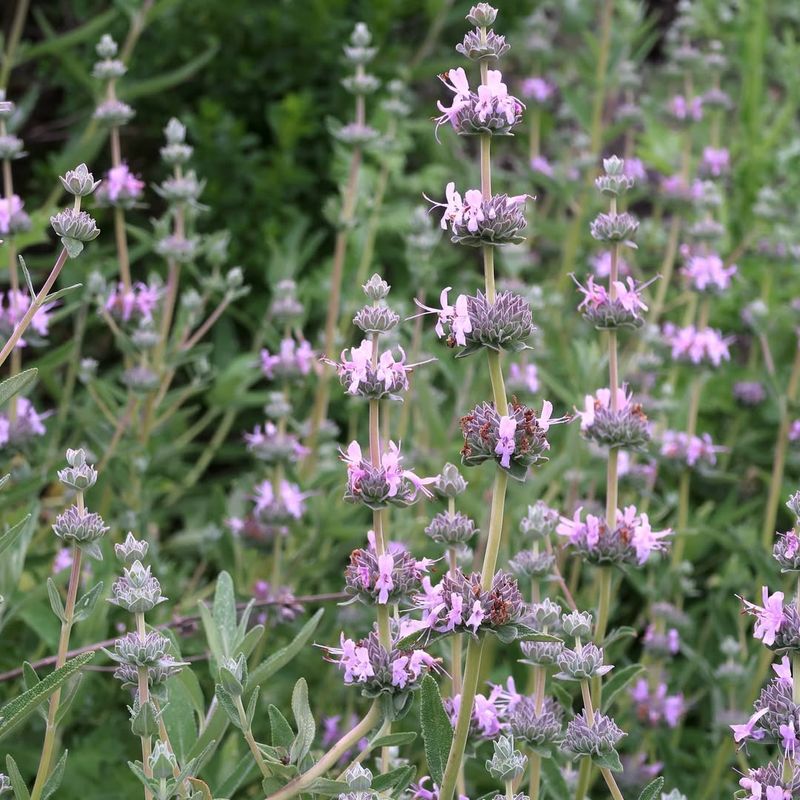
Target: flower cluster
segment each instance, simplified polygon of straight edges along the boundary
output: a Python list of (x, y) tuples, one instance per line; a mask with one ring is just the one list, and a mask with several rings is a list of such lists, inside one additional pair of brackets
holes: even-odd
[(345, 584), (347, 592), (367, 603), (394, 604), (417, 593), (420, 588), (420, 582), (428, 569), (429, 563), (427, 559), (416, 560), (405, 547), (398, 543), (389, 543), (385, 553), (378, 556), (374, 531), (368, 531), (368, 548), (358, 548), (351, 553), (350, 562), (345, 571)]
[(456, 190), (454, 181), (446, 185), (446, 200), (443, 204), (432, 201), (434, 207), (439, 207), (445, 209), (440, 223), (443, 230), (450, 228), (452, 242), (477, 247), (488, 245), (492, 246), (522, 242), (524, 238), (521, 234), (527, 223), (523, 212), (528, 195), (510, 196), (501, 193), (486, 198), (479, 189), (468, 189), (463, 196)]
[(607, 388), (598, 389), (595, 395), (586, 395), (583, 411), (577, 410), (583, 435), (601, 445), (608, 447), (621, 447), (631, 449), (641, 448), (650, 440), (650, 424), (640, 404), (635, 402), (624, 386), (616, 390), (616, 403), (612, 402), (611, 390)]
[(417, 608), (422, 611), (421, 627), (439, 633), (469, 633), (473, 635), (487, 631), (494, 631), (521, 621), (525, 610), (522, 596), (514, 579), (502, 571), (496, 573), (489, 590), (482, 589), (480, 574), (474, 573), (468, 576), (459, 570), (451, 571), (434, 587), (428, 579), (422, 581), (423, 593), (415, 597)]
[(0, 198), (0, 236), (12, 236), (18, 233), (27, 231), (31, 226), (30, 219), (23, 209), (24, 203), (18, 195), (12, 194), (12, 196)]
[(365, 697), (375, 697), (385, 693), (394, 695), (410, 692), (417, 688), (426, 674), (437, 667), (437, 661), (422, 649), (398, 649), (394, 644), (388, 652), (381, 644), (377, 634), (373, 631), (364, 639), (357, 641), (345, 637), (342, 632), (340, 639), (340, 648), (325, 647), (327, 660), (337, 664), (344, 674), (344, 683), (349, 684), (357, 684), (361, 686)]
[(663, 327), (663, 336), (666, 343), (671, 349), (671, 357), (677, 361), (689, 362), (698, 365), (702, 364), (708, 366), (719, 367), (722, 362), (730, 360), (729, 346), (733, 340), (729, 337), (724, 337), (720, 331), (709, 327), (699, 328), (693, 325), (683, 326), (677, 326), (672, 323), (666, 323)]
[(99, 205), (127, 209), (133, 208), (141, 198), (144, 188), (144, 182), (135, 176), (124, 162), (110, 169), (96, 193), (96, 198)]
[(161, 287), (155, 284), (148, 284), (141, 282), (136, 282), (128, 289), (121, 282), (109, 294), (104, 303), (104, 310), (122, 322), (127, 323), (133, 320), (137, 322), (152, 322), (154, 312), (157, 308), (161, 294)]
[(262, 372), (270, 380), (282, 379), (287, 380), (294, 380), (303, 378), (310, 374), (316, 356), (309, 343), (303, 339), (297, 341), (292, 338), (285, 338), (281, 341), (278, 352), (271, 353), (267, 348), (262, 349), (260, 355)]
[(733, 264), (727, 267), (720, 256), (714, 253), (706, 254), (692, 254), (688, 259), (682, 271), (694, 290), (700, 292), (721, 293), (728, 289), (731, 283), (731, 278), (737, 273), (737, 266)]
[(638, 328), (645, 322), (641, 312), (649, 310), (641, 296), (643, 286), (638, 284), (629, 276), (625, 281), (619, 280), (612, 282), (613, 294), (602, 285), (595, 282), (594, 277), (590, 275), (585, 286), (576, 281), (579, 291), (585, 296), (578, 307), (587, 321), (598, 329), (606, 329), (611, 330), (622, 327)]
[(617, 509), (616, 516), (616, 527), (610, 531), (605, 520), (592, 514), (587, 514), (585, 520), (581, 520), (582, 507), (576, 510), (572, 519), (563, 518), (557, 529), (558, 534), (565, 537), (570, 545), (589, 562), (600, 564), (628, 564), (641, 566), (647, 562), (651, 554), (663, 551), (668, 547), (664, 539), (671, 534), (671, 530), (653, 531), (647, 513), (639, 514), (634, 506), (627, 506), (624, 511)]
[(714, 445), (710, 435), (705, 433), (700, 436), (692, 435), (681, 431), (667, 430), (662, 433), (660, 455), (666, 459), (684, 464), (689, 467), (695, 467), (701, 465), (715, 466), (716, 462), (716, 454), (725, 448)]
[[(29, 308), (31, 303), (30, 296), (27, 290), (15, 289), (10, 289), (5, 293), (0, 293), (0, 331), (7, 339), (11, 335)], [(29, 344), (40, 345), (49, 332), (50, 318), (53, 307), (52, 304), (45, 304), (37, 309), (31, 320), (25, 336), (21, 337), (17, 343), (17, 347), (24, 348)]]
[(263, 425), (258, 425), (250, 432), (244, 433), (244, 438), (248, 451), (252, 453), (261, 461), (269, 465), (293, 463), (302, 458), (308, 451), (293, 434), (284, 431), (268, 419)]
[(364, 457), (359, 442), (352, 441), (346, 451), (341, 452), (342, 459), (347, 465), (347, 486), (344, 498), (351, 502), (362, 503), (372, 509), (385, 508), (388, 504), (403, 506), (415, 503), (420, 494), (429, 497), (433, 497), (427, 486), (435, 481), (435, 478), (420, 478), (410, 470), (403, 469), (399, 445), (389, 441), (387, 450), (380, 455), (380, 463), (377, 467)]
[[(510, 135), (512, 130), (521, 120), (524, 107), (520, 100), (508, 93), (508, 89), (499, 70), (487, 70), (486, 83), (479, 85), (476, 92), (471, 91), (467, 77), (463, 67), (448, 70), (439, 76), (445, 86), (454, 95), (451, 106), (446, 106), (439, 102), (438, 106), (441, 116), (436, 119), (437, 135), (440, 125), (449, 123), (459, 135)], [(472, 53), (478, 48), (465, 40), (465, 47), (469, 47)], [(495, 37), (495, 41), (503, 37)]]
[(660, 680), (654, 688), (646, 678), (639, 678), (630, 691), (630, 696), (634, 704), (637, 717), (641, 722), (654, 727), (664, 723), (670, 728), (674, 728), (678, 725), (686, 710), (685, 700), (681, 693), (670, 695), (666, 683)]
[(398, 357), (389, 349), (379, 354), (373, 352), (376, 346), (372, 339), (364, 339), (361, 344), (342, 351), (339, 362), (322, 359), (336, 368), (341, 384), (345, 387), (348, 394), (373, 399), (400, 399), (399, 395), (408, 389), (408, 375), (414, 367), (406, 364), (406, 354), (402, 347), (397, 347)]
[(541, 414), (537, 416), (533, 410), (517, 402), (513, 402), (507, 415), (499, 415), (493, 405), (484, 402), (478, 405), (468, 414), (461, 418), (461, 426), (464, 437), (464, 445), (461, 451), (463, 463), (468, 466), (477, 465), (487, 460), (494, 460), (515, 479), (524, 480), (528, 467), (545, 460), (545, 454), (549, 447), (546, 435), (550, 425), (564, 420), (551, 420), (552, 404), (545, 400)]

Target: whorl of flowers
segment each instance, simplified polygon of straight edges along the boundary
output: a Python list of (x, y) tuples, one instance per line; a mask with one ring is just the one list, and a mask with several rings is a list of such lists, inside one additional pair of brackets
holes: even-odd
[[(467, 77), (462, 67), (449, 70), (438, 77), (454, 96), (451, 106), (445, 106), (441, 102), (437, 103), (441, 116), (436, 119), (437, 135), (439, 126), (448, 122), (459, 135), (510, 135), (514, 126), (521, 122), (524, 105), (515, 97), (508, 93), (508, 89), (499, 70), (488, 70), (486, 83), (478, 86), (477, 92), (471, 91)], [(503, 37), (496, 37), (492, 40), (496, 43)]]
[(407, 506), (417, 501), (420, 494), (429, 497), (433, 496), (427, 486), (435, 481), (435, 478), (420, 478), (410, 470), (403, 469), (399, 445), (389, 441), (388, 449), (381, 454), (379, 467), (364, 458), (360, 445), (354, 440), (345, 451), (341, 451), (341, 457), (347, 466), (347, 487), (345, 493), (345, 500), (366, 505), (374, 510), (384, 508), (390, 505)]
[(271, 421), (267, 421), (262, 425), (257, 425), (252, 431), (244, 434), (247, 450), (252, 453), (260, 460), (270, 465), (294, 463), (304, 457), (308, 451), (293, 434), (283, 431)]
[(736, 274), (737, 266), (733, 264), (727, 267), (721, 257), (715, 253), (690, 255), (682, 271), (693, 289), (699, 292), (722, 293), (730, 287), (732, 276)]
[(800, 790), (800, 773), (792, 762), (788, 761), (789, 771), (785, 778), (786, 772), (785, 762), (781, 761), (777, 763), (771, 762), (764, 766), (748, 770), (746, 775), (742, 776), (739, 781), (739, 786), (747, 793), (742, 796), (742, 800), (792, 800)]
[(700, 170), (704, 174), (714, 178), (720, 177), (728, 173), (730, 169), (730, 151), (726, 148), (715, 148), (707, 145), (703, 150), (702, 159), (700, 166)]
[(167, 599), (161, 595), (161, 587), (158, 579), (153, 576), (149, 566), (145, 566), (137, 559), (130, 566), (123, 569), (123, 575), (116, 580), (112, 586), (112, 596), (108, 601), (132, 613), (145, 613)]
[(467, 296), (466, 303), (470, 330), (465, 332), (465, 346), (456, 356), (463, 357), (479, 350), (484, 347), (497, 351), (518, 351), (526, 348), (526, 343), (532, 334), (534, 329), (530, 305), (526, 299), (517, 293), (506, 291), (498, 292), (494, 302), (490, 303), (483, 292), (479, 290), (475, 296)]
[(630, 247), (636, 247), (632, 240), (639, 226), (638, 220), (631, 214), (627, 212), (620, 213), (601, 213), (590, 223), (590, 233), (594, 239), (605, 242), (622, 243)]
[(578, 681), (587, 680), (597, 676), (602, 676), (613, 670), (613, 665), (604, 665), (604, 653), (603, 649), (590, 642), (585, 644), (576, 644), (574, 649), (565, 647), (558, 656), (557, 663), (559, 670), (555, 677), (562, 680), (571, 680)]
[(650, 440), (650, 425), (639, 403), (633, 402), (632, 396), (624, 386), (617, 389), (616, 410), (612, 406), (611, 390), (607, 388), (598, 389), (595, 395), (585, 395), (584, 411), (576, 410), (581, 421), (580, 425), (583, 435), (603, 446), (633, 449), (641, 448)]
[(342, 632), (340, 639), (340, 648), (326, 647), (326, 659), (337, 664), (344, 673), (344, 683), (361, 685), (364, 696), (376, 697), (382, 694), (400, 694), (410, 692), (417, 688), (426, 674), (437, 666), (437, 661), (421, 649), (406, 650), (393, 647), (388, 651), (381, 645), (377, 633), (373, 631), (363, 639), (356, 641), (345, 637)]
[(254, 513), (260, 521), (270, 525), (285, 525), (292, 521), (301, 519), (305, 511), (305, 496), (297, 485), (283, 478), (276, 487), (271, 480), (265, 480), (256, 485), (253, 496), (254, 504)]
[(578, 307), (584, 318), (597, 329), (610, 330), (622, 327), (638, 328), (645, 322), (641, 312), (649, 310), (641, 297), (642, 285), (638, 285), (630, 276), (625, 281), (619, 280), (614, 282), (615, 290), (613, 300), (606, 287), (595, 282), (594, 277), (590, 275), (585, 286), (575, 279), (578, 289), (584, 296)]
[(128, 289), (121, 283), (110, 292), (104, 304), (104, 309), (115, 318), (127, 323), (131, 320), (149, 322), (153, 319), (153, 314), (157, 307), (161, 294), (161, 287), (155, 284), (151, 285), (141, 282), (136, 282)]
[[(469, 729), (469, 738), (473, 740), (492, 740), (508, 727), (505, 721), (506, 707), (500, 701), (503, 687), (495, 686), (488, 696), (476, 692), (474, 700)], [(444, 706), (454, 727), (460, 710), (461, 695), (458, 694), (451, 698), (444, 698)]]
[(380, 556), (377, 552), (374, 531), (368, 531), (368, 547), (353, 550), (350, 556), (350, 561), (345, 571), (345, 585), (346, 591), (366, 603), (395, 604), (419, 592), (421, 579), (428, 570), (429, 562), (425, 559), (417, 561), (406, 548), (397, 543), (390, 543), (385, 553)]
[(515, 401), (511, 405), (508, 415), (500, 415), (492, 404), (484, 402), (478, 405), (468, 414), (461, 418), (461, 426), (464, 437), (464, 445), (461, 451), (463, 465), (474, 466), (488, 460), (495, 460), (499, 466), (517, 480), (524, 480), (528, 467), (545, 460), (545, 453), (550, 448), (546, 436), (549, 426), (557, 420), (551, 420), (552, 404), (545, 400), (540, 416), (531, 409)]
[(375, 344), (372, 339), (364, 339), (361, 344), (342, 351), (339, 362), (323, 359), (327, 363), (336, 368), (341, 384), (345, 387), (347, 394), (372, 399), (388, 398), (397, 400), (401, 399), (400, 394), (408, 389), (408, 375), (412, 370), (412, 366), (406, 364), (406, 354), (402, 347), (397, 347), (397, 355), (389, 348), (373, 359)]
[(519, 577), (540, 579), (546, 577), (552, 573), (555, 562), (555, 554), (544, 551), (534, 550), (523, 550), (515, 554), (509, 561), (509, 568), (512, 573)]
[(582, 508), (578, 508), (571, 519), (564, 517), (559, 525), (557, 530), (579, 554), (592, 564), (625, 564), (641, 566), (646, 563), (652, 553), (663, 551), (667, 548), (667, 542), (663, 540), (671, 534), (671, 530), (653, 531), (647, 513), (639, 514), (634, 506), (627, 506), (624, 511), (617, 509), (615, 529), (609, 530), (604, 519), (588, 513), (585, 520), (581, 520)]
[(29, 229), (31, 224), (30, 219), (23, 209), (23, 202), (18, 195), (14, 194), (9, 197), (0, 198), (0, 236), (12, 236), (17, 233), (25, 232)]
[(480, 575), (476, 572), (468, 576), (459, 570), (445, 575), (439, 585), (433, 586), (427, 578), (422, 581), (423, 592), (415, 598), (417, 607), (422, 610), (422, 623), (425, 628), (438, 633), (467, 633), (474, 635), (487, 631), (497, 630), (521, 621), (525, 610), (523, 599), (515, 579), (501, 571), (496, 573), (488, 591), (482, 588)]
[(485, 199), (479, 189), (468, 189), (463, 198), (456, 189), (454, 181), (446, 185), (446, 200), (443, 204), (432, 201), (434, 207), (444, 208), (441, 224), (443, 230), (450, 228), (452, 242), (472, 246), (515, 244), (525, 240), (521, 233), (527, 225), (524, 212), (527, 195), (511, 196), (501, 193)]
[(465, 544), (479, 531), (474, 522), (471, 518), (458, 511), (452, 513), (445, 511), (437, 514), (425, 528), (425, 533), (433, 540), (439, 543), (449, 545)]
[(271, 380), (287, 379), (294, 380), (300, 379), (310, 374), (315, 359), (315, 355), (309, 343), (304, 339), (297, 341), (292, 338), (286, 338), (281, 341), (278, 352), (272, 353), (267, 349), (262, 349), (260, 355), (262, 371), (267, 378)]
[(0, 412), (0, 448), (5, 447), (10, 444), (16, 446), (24, 446), (36, 437), (44, 436), (46, 432), (43, 420), (52, 412), (42, 413), (37, 412), (32, 403), (28, 398), (19, 395), (16, 399), (16, 417), (12, 420), (6, 412)]
[(686, 704), (682, 693), (670, 695), (666, 683), (659, 681), (655, 688), (651, 687), (650, 682), (645, 678), (639, 678), (631, 689), (629, 693), (634, 705), (636, 715), (640, 722), (653, 727), (663, 724), (670, 728), (676, 728), (686, 710)]
[(269, 582), (262, 580), (257, 580), (253, 587), (253, 598), (256, 602), (258, 609), (257, 621), (261, 624), (291, 622), (304, 612), (304, 606), (296, 598), (290, 587), (286, 586), (273, 587)]
[(537, 703), (533, 697), (523, 696), (508, 713), (508, 728), (515, 738), (522, 740), (534, 751), (542, 755), (549, 755), (553, 746), (559, 744), (563, 737), (563, 724), (564, 710), (560, 703), (553, 698), (545, 696), (542, 700), (541, 707), (537, 709)]
[(534, 541), (540, 541), (547, 538), (555, 531), (559, 521), (559, 513), (542, 501), (538, 501), (533, 505), (529, 505), (526, 514), (521, 520), (519, 526), (520, 532)]
[(586, 756), (590, 757), (605, 756), (611, 754), (621, 740), (626, 734), (619, 728), (612, 718), (600, 713), (595, 713), (591, 725), (588, 720), (586, 711), (582, 710), (568, 723), (563, 742), (564, 749), (574, 753), (576, 757)]
[(716, 454), (726, 448), (714, 445), (710, 436), (707, 432), (699, 436), (680, 431), (666, 430), (662, 435), (660, 454), (664, 458), (684, 464), (689, 467), (694, 467), (702, 465), (714, 466), (716, 462)]
[(144, 189), (144, 182), (135, 176), (124, 162), (111, 168), (96, 193), (96, 198), (99, 205), (129, 209), (133, 207), (141, 197)]
[(676, 123), (681, 124), (688, 124), (702, 120), (703, 116), (703, 97), (698, 95), (690, 99), (688, 99), (682, 95), (674, 95), (667, 104), (666, 111), (670, 119)]
[(513, 361), (508, 367), (507, 385), (509, 390), (513, 392), (526, 392), (532, 394), (538, 393), (540, 387), (540, 383), (537, 365), (530, 363), (519, 364)]
[(730, 361), (729, 346), (733, 340), (729, 337), (724, 337), (719, 330), (708, 327), (700, 329), (693, 325), (681, 327), (667, 322), (663, 327), (663, 337), (670, 349), (673, 360), (708, 366), (719, 367), (722, 361)]
[[(0, 331), (6, 337), (10, 337), (20, 321), (28, 310), (31, 304), (30, 296), (27, 289), (10, 289), (5, 293), (0, 292)], [(19, 339), (16, 346), (22, 348), (31, 344), (35, 346), (43, 344), (49, 333), (50, 318), (53, 308), (53, 304), (46, 304), (38, 308), (31, 319), (26, 335)]]

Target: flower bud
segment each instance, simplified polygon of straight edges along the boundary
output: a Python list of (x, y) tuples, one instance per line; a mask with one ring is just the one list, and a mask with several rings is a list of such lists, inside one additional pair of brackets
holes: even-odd
[(173, 117), (168, 122), (164, 130), (164, 134), (168, 144), (181, 144), (185, 142), (186, 136), (186, 128), (178, 119)]
[(626, 212), (619, 214), (612, 214), (600, 213), (590, 225), (590, 231), (593, 238), (600, 241), (619, 242), (628, 243), (639, 227), (639, 223), (634, 216)]
[(16, 113), (16, 105), (11, 101), (6, 99), (6, 93), (3, 88), (0, 92), (0, 120), (7, 121)]
[(368, 27), (365, 22), (357, 22), (350, 36), (350, 43), (355, 47), (367, 47), (371, 43), (372, 37)]
[(0, 159), (7, 160), (11, 160), (23, 157), (26, 154), (22, 151), (23, 145), (23, 140), (16, 136), (11, 134), (0, 135)]
[(221, 683), (225, 690), (233, 697), (240, 697), (244, 691), (244, 685), (247, 681), (247, 667), (244, 655), (241, 653), (238, 659), (227, 658), (220, 667), (219, 674)]
[(103, 59), (109, 59), (115, 57), (118, 51), (118, 45), (111, 35), (107, 34), (103, 34), (95, 49), (98, 56)]
[(592, 614), (588, 612), (573, 611), (568, 614), (563, 615), (561, 622), (564, 633), (568, 636), (581, 639), (588, 639), (591, 635), (593, 623)]
[(555, 677), (564, 680), (574, 680), (578, 681), (587, 680), (595, 676), (602, 676), (614, 668), (610, 665), (603, 665), (604, 654), (603, 650), (592, 643), (574, 649), (565, 648), (558, 657), (557, 663), (560, 671)]
[(492, 759), (486, 761), (486, 768), (492, 777), (503, 783), (516, 780), (523, 774), (527, 761), (527, 757), (515, 749), (513, 736), (500, 736), (494, 743), (494, 750)]
[(520, 522), (519, 528), (522, 533), (529, 537), (534, 541), (540, 541), (547, 538), (554, 532), (559, 521), (559, 513), (554, 509), (550, 508), (547, 504), (540, 500), (533, 505), (529, 505), (527, 513)]
[(137, 540), (129, 530), (124, 542), (115, 544), (114, 548), (116, 556), (124, 565), (130, 565), (137, 561), (141, 561), (146, 557), (149, 547), (148, 543), (143, 540)]
[(59, 237), (70, 258), (75, 258), (83, 249), (84, 243), (94, 240), (100, 232), (93, 218), (86, 212), (73, 209), (66, 209), (49, 218), (54, 231)]
[(353, 319), (353, 324), (366, 333), (385, 333), (393, 329), (400, 322), (400, 316), (387, 306), (379, 305), (372, 306), (365, 306), (358, 311)]
[(145, 613), (167, 599), (161, 595), (161, 587), (159, 581), (152, 575), (149, 567), (144, 567), (140, 561), (134, 561), (130, 567), (124, 568), (122, 576), (115, 581), (112, 587), (112, 596), (108, 601), (119, 606), (132, 613)]
[(578, 756), (601, 756), (610, 754), (625, 734), (616, 724), (613, 719), (595, 711), (593, 724), (589, 724), (586, 715), (586, 711), (582, 710), (568, 724), (564, 740), (564, 747)]
[(149, 764), (152, 776), (157, 780), (160, 780), (172, 778), (177, 764), (175, 757), (169, 749), (166, 743), (160, 739), (155, 742), (149, 760)]
[(452, 515), (447, 512), (441, 512), (434, 517), (425, 529), (425, 533), (436, 542), (449, 545), (461, 544), (470, 540), (478, 531), (473, 520), (460, 512), (456, 512)]
[(453, 498), (461, 494), (466, 490), (468, 483), (460, 473), (456, 465), (447, 462), (433, 484), (433, 488), (438, 495), (445, 498)]
[(467, 21), (479, 28), (487, 28), (494, 24), (498, 13), (498, 10), (489, 4), (481, 2), (472, 7), (466, 17)]
[(73, 195), (82, 197), (91, 194), (95, 189), (99, 185), (100, 181), (95, 181), (92, 174), (83, 162), (74, 169), (67, 171), (65, 175), (59, 179), (66, 191)]
[(9, 793), (13, 791), (11, 783), (9, 777), (2, 773), (0, 773), (0, 795)]
[(89, 511), (85, 508), (81, 509), (76, 506), (72, 506), (65, 511), (58, 515), (52, 527), (55, 534), (66, 543), (74, 543), (80, 545), (92, 543), (101, 538), (109, 529), (100, 515)]
[(365, 792), (371, 788), (373, 776), (370, 770), (358, 764), (356, 764), (347, 769), (344, 775), (344, 779), (351, 791), (358, 792)]
[(102, 102), (94, 111), (93, 118), (99, 122), (110, 127), (118, 127), (126, 124), (135, 116), (135, 112), (131, 106), (121, 100), (115, 99), (109, 99)]
[(391, 287), (378, 273), (374, 273), (371, 277), (362, 287), (365, 294), (372, 302), (377, 302), (386, 298), (391, 288)]
[(135, 667), (152, 666), (156, 664), (167, 655), (170, 645), (169, 639), (156, 631), (149, 631), (143, 638), (138, 632), (132, 631), (115, 641), (115, 649), (113, 653), (106, 650), (110, 658), (120, 663), (124, 663)]
[(86, 452), (82, 449), (73, 450), (68, 448), (66, 456), (68, 467), (58, 471), (58, 478), (61, 483), (82, 492), (92, 487), (96, 482), (98, 474), (94, 467), (86, 462)]
[(555, 561), (555, 555), (544, 551), (538, 552), (531, 550), (525, 550), (516, 554), (509, 562), (509, 569), (518, 577), (523, 577), (541, 579), (551, 574)]

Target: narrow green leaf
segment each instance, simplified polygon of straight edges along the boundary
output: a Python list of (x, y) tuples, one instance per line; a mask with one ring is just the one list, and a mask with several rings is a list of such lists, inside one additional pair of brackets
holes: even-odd
[[(58, 725), (66, 718), (76, 698), (82, 683), (83, 673), (78, 673), (73, 681), (67, 684), (62, 691), (61, 698), (55, 720)], [(39, 711), (44, 719), (46, 715), (45, 709), (40, 707)]]
[(541, 761), (542, 769), (542, 778), (545, 786), (550, 796), (551, 800), (561, 800), (572, 796), (558, 764), (553, 758), (546, 758)]
[(215, 688), (216, 697), (220, 705), (227, 715), (230, 722), (240, 729), (242, 728), (237, 709), (234, 701), (230, 694), (221, 684), (217, 684)]
[(238, 645), (236, 648), (236, 656), (241, 653), (248, 657), (253, 651), (264, 633), (264, 626), (259, 624), (254, 626), (242, 637), (237, 636)]
[(288, 751), (291, 746), (295, 736), (294, 732), (288, 722), (277, 707), (271, 704), (268, 708), (268, 714), (270, 722), (271, 732), (271, 743), (274, 748), (284, 748)]
[(306, 644), (315, 631), (325, 610), (320, 608), (304, 625), (293, 640), (287, 645), (271, 655), (250, 673), (246, 686), (246, 692), (262, 684), (292, 660)]
[(30, 297), (35, 298), (37, 294), (34, 288), (30, 274), (24, 259), (22, 255), (18, 255), (18, 261), (24, 276)]
[(256, 775), (257, 767), (252, 755), (248, 750), (246, 753), (226, 776), (216, 790), (215, 794), (221, 797), (233, 797), (240, 787), (250, 781)]
[(51, 608), (54, 614), (61, 622), (65, 622), (65, 609), (59, 592), (52, 578), (48, 577), (46, 582), (48, 595)]
[(375, 792), (390, 792), (392, 797), (398, 797), (406, 788), (414, 777), (416, 772), (416, 766), (404, 765), (388, 772), (376, 776), (373, 781), (372, 788)]
[(30, 800), (30, 795), (24, 780), (17, 766), (15, 761), (11, 755), (6, 755), (6, 765), (14, 793), (17, 800)]
[(60, 668), (51, 673), (36, 685), (5, 705), (0, 711), (0, 738), (4, 737), (25, 719), (43, 702), (67, 680), (86, 664), (94, 658), (95, 652), (89, 652), (80, 655), (68, 661)]
[(232, 579), (228, 572), (222, 571), (217, 578), (216, 588), (213, 605), (213, 617), (219, 636), (224, 657), (232, 657), (236, 643), (237, 623), (235, 593)]
[(607, 753), (592, 756), (592, 761), (596, 766), (618, 772), (623, 770), (618, 752), (613, 749)]
[(0, 555), (16, 544), (25, 528), (25, 525), (30, 518), (30, 514), (28, 514), (4, 533), (0, 538)]
[(83, 284), (78, 283), (60, 289), (47, 295), (44, 302), (51, 303), (60, 299), (70, 293), (82, 287)]
[(48, 800), (59, 788), (63, 778), (68, 752), (68, 750), (64, 750), (62, 754), (45, 783), (41, 795), (42, 800)]
[(257, 708), (260, 693), (260, 689), (258, 687), (252, 694), (246, 709), (246, 716), (248, 723), (251, 727), (254, 719)]
[(297, 735), (290, 749), (290, 759), (291, 763), (299, 764), (308, 753), (313, 743), (316, 731), (315, 721), (308, 700), (308, 687), (305, 678), (300, 678), (295, 685), (292, 696), (292, 709), (297, 727)]
[(38, 369), (32, 368), (21, 372), (4, 380), (0, 384), (0, 406), (4, 405), (8, 400), (28, 386), (38, 376)]
[(610, 707), (614, 697), (627, 687), (632, 681), (645, 671), (645, 667), (640, 664), (632, 664), (619, 670), (615, 670), (610, 678), (603, 684), (602, 707), (602, 711), (606, 712)]
[(330, 797), (350, 793), (350, 788), (346, 782), (322, 778), (317, 778), (303, 791), (312, 794), (317, 794)]
[(82, 596), (76, 603), (74, 614), (74, 620), (77, 622), (87, 619), (91, 614), (104, 587), (104, 583), (100, 581)]
[(417, 737), (416, 732), (410, 731), (394, 733), (379, 737), (370, 744), (374, 748), (393, 746), (399, 746), (412, 743)]
[(658, 777), (644, 788), (639, 796), (638, 800), (658, 800), (664, 785), (664, 777)]
[(38, 684), (40, 680), (33, 667), (27, 660), (23, 664), (23, 684), (26, 690), (27, 690)]
[(420, 720), (425, 752), (429, 773), (434, 783), (441, 785), (452, 741), (453, 733), (452, 725), (443, 705), (436, 681), (428, 674), (423, 680), (420, 693)]
[(223, 660), (224, 656), (220, 636), (211, 612), (208, 607), (204, 602), (200, 602), (198, 606), (207, 642), (212, 655), (213, 660), (218, 666)]

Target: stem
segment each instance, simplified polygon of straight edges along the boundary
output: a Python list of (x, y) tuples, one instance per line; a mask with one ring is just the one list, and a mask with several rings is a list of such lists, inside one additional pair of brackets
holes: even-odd
[[(593, 726), (595, 717), (589, 685), (586, 679), (581, 682), (581, 691), (586, 713), (586, 718), (589, 726)], [(616, 782), (612, 772), (607, 768), (601, 767), (600, 771), (605, 781), (614, 800), (624, 800), (623, 796)], [(589, 764), (591, 769), (591, 762), (588, 758), (583, 761)]]
[(781, 416), (769, 488), (768, 499), (766, 507), (762, 530), (762, 543), (765, 548), (769, 548), (774, 534), (782, 487), (788, 444), (788, 434), (791, 421), (789, 413), (788, 404), (796, 402), (800, 383), (800, 340), (796, 349), (786, 394), (781, 406)]
[[(150, 698), (149, 689), (148, 672), (147, 667), (142, 666), (137, 668), (138, 680), (138, 696), (140, 708), (149, 702)], [(141, 736), (141, 741), (143, 768), (144, 773), (146, 777), (153, 778), (152, 769), (149, 762), (151, 753), (151, 738), (148, 736)], [(146, 635), (145, 621), (143, 613), (136, 613), (136, 623), (138, 635), (140, 639), (144, 639)], [(153, 795), (149, 790), (145, 788), (145, 800), (152, 800)]]
[(272, 773), (267, 764), (253, 735), (251, 727), (247, 719), (246, 713), (240, 696), (235, 696), (235, 703), (243, 733), (246, 741), (261, 772), (264, 777), (271, 777)]
[(603, 111), (610, 51), (611, 35), (611, 27), (614, 5), (614, 0), (605, 0), (602, 13), (599, 49), (596, 69), (597, 83), (594, 96), (591, 129), (590, 133), (591, 151), (594, 155), (599, 154), (601, 148)]
[(504, 509), (508, 477), (506, 472), (498, 468), (495, 475), (490, 516), (489, 530), (486, 545), (482, 573), (482, 586), (485, 591), (490, 590), (495, 573), (496, 566), (502, 535)]
[[(462, 638), (461, 634), (453, 634), (451, 637), (451, 663), (450, 665), (452, 685), (452, 695), (455, 696), (461, 693), (462, 683)], [(449, 551), (450, 574), (455, 575), (457, 568), (457, 558), (455, 546), (450, 546)], [(455, 503), (452, 497), (449, 500), (449, 514), (453, 517)]]
[(131, 284), (130, 261), (126, 236), (124, 212), (122, 208), (116, 207), (114, 210), (114, 224), (116, 247), (118, 256), (120, 275), (121, 280), (126, 291), (130, 291)]
[(513, 800), (514, 797), (513, 782), (514, 781), (508, 780), (505, 783), (505, 796), (506, 800)]
[(485, 640), (470, 636), (467, 648), (463, 689), (459, 706), (459, 711), (449, 754), (439, 795), (439, 800), (452, 800), (466, 745), (470, 724), (473, 706), (480, 670), (480, 666)]
[[(341, 289), (349, 235), (355, 215), (358, 193), (358, 180), (362, 157), (361, 148), (356, 146), (352, 152), (347, 183), (345, 187), (339, 230), (336, 237), (323, 345), (325, 357), (332, 359), (335, 355), (335, 336), (340, 304)], [(325, 371), (319, 378), (311, 420), (307, 446), (310, 450), (304, 465), (304, 471), (312, 467), (316, 458), (319, 430), (326, 417), (330, 398), (330, 377)]]
[(280, 790), (268, 796), (267, 800), (289, 800), (299, 794), (317, 778), (322, 776), (339, 761), (341, 757), (373, 728), (380, 718), (380, 705), (376, 699), (371, 706), (367, 714), (358, 725), (336, 743), (331, 749), (326, 752), (314, 766), (301, 775), (296, 777)]
[(28, 327), (35, 314), (44, 303), (50, 291), (58, 277), (67, 259), (67, 249), (62, 249), (45, 283), (14, 330), (12, 334), (0, 352), (0, 367), (4, 363)]
[(0, 69), (0, 87), (6, 88), (10, 72), (13, 66), (16, 50), (19, 43), (27, 14), (30, 0), (18, 0), (15, 11), (11, 27), (6, 44), (5, 50), (2, 56), (2, 69)]
[[(76, 544), (72, 546), (72, 565), (58, 646), (55, 669), (61, 668), (66, 662), (78, 589), (80, 584), (81, 562), (82, 552)], [(30, 800), (39, 800), (50, 772), (53, 758), (57, 728), (56, 719), (61, 697), (60, 687), (50, 697), (45, 735), (37, 773)], [(78, 492), (77, 503), (79, 508), (83, 508), (83, 494)]]

